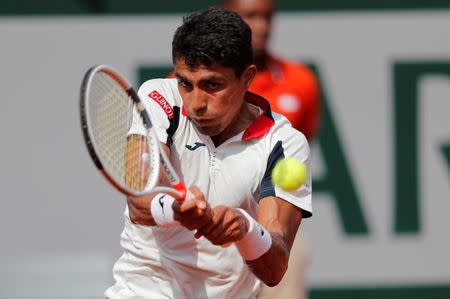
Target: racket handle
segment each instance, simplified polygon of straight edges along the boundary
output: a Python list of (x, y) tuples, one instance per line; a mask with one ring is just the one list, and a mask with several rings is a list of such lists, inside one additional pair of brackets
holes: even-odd
[(184, 201), (186, 199), (188, 190), (184, 184), (180, 182), (180, 183), (177, 184), (172, 186), (173, 188), (179, 192), (179, 196), (174, 197), (179, 201)]

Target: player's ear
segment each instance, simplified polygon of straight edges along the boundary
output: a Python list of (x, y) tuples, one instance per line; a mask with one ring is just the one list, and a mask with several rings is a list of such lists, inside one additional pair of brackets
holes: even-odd
[(245, 69), (241, 76), (244, 81), (245, 85), (245, 87), (247, 90), (250, 86), (256, 74), (257, 70), (256, 66), (253, 64), (251, 64)]

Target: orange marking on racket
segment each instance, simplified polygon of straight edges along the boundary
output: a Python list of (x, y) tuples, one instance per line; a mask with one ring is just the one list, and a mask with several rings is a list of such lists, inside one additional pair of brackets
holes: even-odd
[(181, 193), (181, 197), (176, 199), (179, 201), (184, 201), (186, 197), (187, 191), (185, 185), (183, 183), (179, 183), (177, 184), (172, 186), (173, 188)]

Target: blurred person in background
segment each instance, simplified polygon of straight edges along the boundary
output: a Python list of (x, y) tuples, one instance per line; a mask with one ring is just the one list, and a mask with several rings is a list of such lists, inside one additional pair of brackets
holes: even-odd
[[(221, 4), (224, 8), (232, 10), (240, 14), (243, 19), (247, 22), (252, 31), (252, 41), (254, 60), (258, 70), (249, 90), (266, 98), (270, 103), (272, 111), (285, 115), (296, 129), (302, 132), (307, 138), (309, 142), (313, 141), (319, 123), (320, 103), (320, 98), (318, 81), (312, 71), (303, 64), (277, 57), (268, 50), (268, 43), (271, 35), (272, 21), (276, 8), (275, 0), (223, 0)], [(279, 285), (272, 288), (264, 286), (261, 294), (262, 298), (273, 299), (278, 298), (306, 298), (307, 294), (304, 280), (304, 276), (308, 261), (308, 255), (307, 248), (299, 230), (295, 239), (291, 252), (288, 269), (283, 279)]]

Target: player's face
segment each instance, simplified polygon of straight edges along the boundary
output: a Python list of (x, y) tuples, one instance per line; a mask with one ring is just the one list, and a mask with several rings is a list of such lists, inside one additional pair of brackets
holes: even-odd
[(256, 53), (265, 51), (270, 35), (272, 18), (275, 9), (273, 0), (234, 0), (226, 2), (226, 8), (236, 11), (250, 27), (252, 31), (252, 42), (253, 48)]
[(216, 136), (220, 134), (225, 130), (233, 125), (233, 121), (236, 120), (243, 103), (245, 93), (253, 76), (249, 78), (248, 73), (248, 69), (238, 78), (232, 68), (215, 65), (211, 67), (200, 66), (194, 69), (189, 68), (185, 63), (184, 59), (178, 59), (175, 63), (175, 75), (178, 81), (178, 89), (183, 100), (184, 109), (201, 134), (212, 136)]

